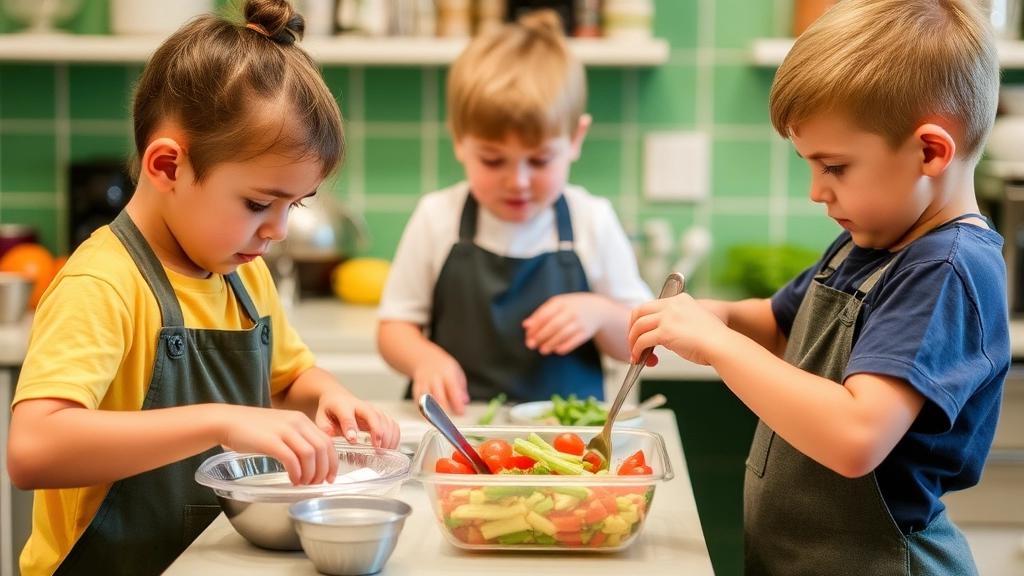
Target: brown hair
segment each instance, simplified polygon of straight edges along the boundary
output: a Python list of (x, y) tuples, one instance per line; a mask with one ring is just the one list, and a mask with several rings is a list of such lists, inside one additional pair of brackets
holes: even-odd
[(131, 173), (139, 175), (139, 162), (156, 130), (164, 121), (171, 121), (184, 132), (185, 147), (197, 182), (201, 182), (215, 165), (225, 162), (247, 160), (271, 151), (299, 158), (314, 156), (320, 163), (323, 178), (335, 170), (343, 160), (345, 143), (339, 108), (310, 56), (294, 43), (304, 35), (304, 19), (284, 0), (244, 0), (244, 23), (210, 14), (202, 15), (188, 22), (162, 43), (147, 63), (133, 97), (135, 153)]
[(977, 162), (994, 121), (999, 91), (999, 69), (994, 34), (985, 17), (972, 0), (840, 0), (798, 38), (776, 74), (769, 101), (771, 119), (775, 129), (786, 139), (794, 126), (812, 117), (824, 113), (844, 114), (856, 128), (883, 136), (894, 150), (924, 122), (948, 121), (962, 133), (956, 154), (961, 158)]
[(452, 65), (447, 80), (447, 101), (448, 119), (453, 136), (457, 140), (468, 134), (491, 140), (499, 140), (511, 133), (521, 138), (527, 145), (536, 146), (545, 139), (563, 135), (574, 135), (585, 109), (587, 96), (585, 72), (582, 65), (574, 56), (566, 43), (560, 19), (554, 10), (544, 9), (529, 12), (513, 24), (507, 24), (474, 39)]

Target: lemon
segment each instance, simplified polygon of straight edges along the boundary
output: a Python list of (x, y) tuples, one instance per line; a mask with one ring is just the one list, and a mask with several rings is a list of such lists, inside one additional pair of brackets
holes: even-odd
[(390, 262), (379, 258), (360, 257), (350, 259), (340, 264), (332, 271), (331, 279), (333, 291), (342, 301), (353, 304), (374, 305), (378, 304), (390, 269)]

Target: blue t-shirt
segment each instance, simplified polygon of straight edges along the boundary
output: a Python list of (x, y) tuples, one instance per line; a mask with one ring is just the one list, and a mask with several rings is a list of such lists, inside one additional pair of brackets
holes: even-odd
[[(851, 295), (870, 274), (892, 258), (896, 258), (864, 300), (855, 330), (850, 360), (843, 378), (860, 373), (874, 373), (903, 379), (927, 399), (908, 432), (875, 470), (880, 491), (897, 525), (905, 535), (924, 529), (945, 506), (938, 500), (945, 492), (968, 488), (978, 482), (994, 436), (1005, 378), (1011, 359), (1009, 335), (1005, 264), (1001, 254), (1002, 238), (995, 231), (955, 221), (937, 228), (896, 253), (855, 247), (824, 284)], [(818, 263), (781, 288), (771, 299), (774, 316), (783, 334), (789, 335), (796, 313), (815, 273), (851, 238), (846, 231), (835, 240)]]

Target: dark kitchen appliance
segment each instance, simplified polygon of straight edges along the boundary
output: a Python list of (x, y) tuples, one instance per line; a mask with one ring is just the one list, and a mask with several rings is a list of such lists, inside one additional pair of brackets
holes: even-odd
[(71, 164), (70, 168), (68, 205), (69, 209), (69, 250), (73, 251), (97, 229), (111, 222), (127, 204), (135, 189), (124, 162), (113, 160), (104, 160)]

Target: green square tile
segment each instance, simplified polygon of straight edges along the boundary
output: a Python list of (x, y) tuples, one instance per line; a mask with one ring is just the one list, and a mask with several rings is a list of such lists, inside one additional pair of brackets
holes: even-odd
[(366, 137), (365, 142), (365, 190), (367, 194), (402, 194), (417, 195), (421, 194), (421, 144), (419, 140), (392, 138), (376, 138)]
[(402, 233), (411, 215), (411, 211), (407, 213), (390, 211), (384, 212), (368, 211), (365, 215), (372, 240), (368, 249), (364, 255), (391, 260), (393, 258)]
[(447, 81), (449, 68), (444, 67), (437, 70), (437, 118), (442, 122), (447, 121)]
[(370, 121), (387, 121), (391, 122), (410, 121), (419, 121), (422, 116), (422, 70), (418, 67), (396, 67), (394, 68), (366, 68), (364, 76), (364, 84), (365, 120)]
[(610, 140), (590, 138), (585, 140), (580, 157), (572, 166), (570, 180), (571, 182), (585, 187), (593, 194), (611, 198), (618, 197), (621, 193), (620, 173), (621, 169), (621, 145), (619, 140)]
[(773, 36), (774, 8), (772, 0), (717, 0), (710, 4), (714, 7), (715, 15), (715, 47), (720, 48), (749, 48), (755, 38)]
[(622, 87), (624, 74), (622, 70), (611, 68), (587, 68), (588, 97), (587, 110), (593, 117), (595, 123), (617, 123), (622, 120), (623, 98), (623, 92)]
[(57, 197), (55, 193), (44, 194), (52, 199), (52, 207), (48, 208), (38, 207), (21, 207), (3, 206), (0, 210), (0, 222), (24, 224), (35, 228), (38, 242), (46, 247), (52, 254), (57, 255), (65, 254), (67, 251), (66, 247), (58, 245), (60, 236), (59, 231), (59, 222), (57, 210)]
[(74, 119), (131, 119), (131, 94), (136, 77), (134, 71), (124, 66), (77, 65), (69, 67), (69, 95), (70, 117)]
[(349, 83), (349, 68), (334, 66), (322, 68), (321, 74), (325, 82), (338, 103), (343, 117), (347, 120), (350, 113), (349, 94), (348, 95)]
[(70, 141), (70, 158), (71, 162), (80, 161), (106, 160), (127, 162), (130, 158), (133, 148), (132, 141), (126, 130), (125, 134), (121, 136), (113, 135), (98, 135), (72, 134)]
[(51, 119), (55, 117), (55, 76), (54, 67), (50, 65), (22, 64), (1, 64), (0, 69), (0, 118), (11, 119)]
[(742, 65), (723, 65), (714, 67), (714, 123), (733, 124), (770, 124), (768, 109), (768, 98), (775, 70)]
[(770, 192), (771, 142), (765, 141), (744, 141), (715, 139), (712, 146), (712, 188), (714, 197), (767, 197)]
[(110, 31), (109, 26), (110, 18), (107, 0), (84, 0), (76, 14), (66, 22), (61, 24), (60, 28), (69, 30), (81, 34), (106, 34)]
[(453, 142), (449, 134), (446, 133), (439, 138), (437, 154), (438, 158), (438, 185), (442, 187), (446, 187), (466, 179), (464, 167), (456, 158), (454, 153)]
[(833, 240), (842, 232), (842, 228), (833, 220), (827, 217), (823, 206), (819, 215), (789, 215), (786, 220), (786, 243), (802, 247), (814, 251), (824, 251)]
[(787, 153), (788, 175), (787, 194), (791, 197), (800, 197), (807, 198), (809, 195), (811, 180), (810, 166), (807, 161), (799, 156), (796, 152), (791, 143), (787, 143), (788, 149)]
[(638, 119), (640, 123), (694, 125), (696, 116), (696, 94), (697, 90), (696, 67), (691, 65), (667, 64), (659, 67), (639, 71), (639, 86)]
[(25, 134), (0, 134), (0, 190), (15, 192), (56, 192), (56, 136), (52, 134), (29, 135)]
[(700, 0), (655, 0), (654, 33), (655, 37), (667, 39), (673, 48), (692, 48), (697, 46), (698, 6)]

